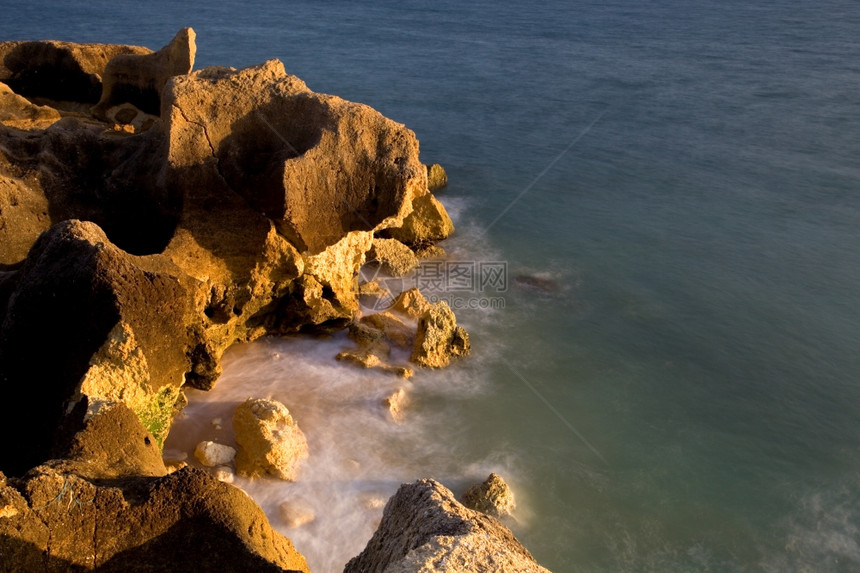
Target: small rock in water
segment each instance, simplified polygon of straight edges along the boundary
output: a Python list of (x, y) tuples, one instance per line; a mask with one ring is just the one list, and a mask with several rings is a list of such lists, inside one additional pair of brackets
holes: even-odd
[(471, 509), (496, 517), (511, 515), (516, 506), (513, 493), (504, 480), (495, 473), (491, 473), (487, 480), (482, 483), (470, 487), (463, 496), (463, 505)]
[(233, 420), (233, 428), (239, 450), (236, 460), (237, 473), (241, 476), (255, 478), (267, 475), (288, 481), (293, 481), (297, 479), (301, 462), (309, 457), (308, 445), (305, 436), (285, 405), (274, 399), (249, 399), (237, 407)]
[(315, 514), (312, 506), (305, 501), (300, 499), (284, 501), (279, 506), (279, 516), (283, 523), (289, 527), (300, 527), (309, 523), (315, 519)]
[(403, 388), (399, 388), (399, 389), (383, 400), (382, 404), (388, 411), (395, 422), (400, 423), (403, 421), (404, 413), (404, 409), (408, 404), (408, 396)]
[(230, 467), (221, 465), (215, 468), (212, 474), (215, 478), (222, 482), (229, 483), (233, 483), (234, 479), (234, 473)]
[(360, 496), (362, 506), (366, 509), (373, 510), (382, 508), (385, 506), (387, 499), (382, 494), (370, 493), (365, 493)]
[(219, 466), (228, 464), (232, 462), (236, 454), (236, 450), (229, 446), (210, 441), (201, 441), (195, 449), (194, 455), (204, 466), (209, 467)]

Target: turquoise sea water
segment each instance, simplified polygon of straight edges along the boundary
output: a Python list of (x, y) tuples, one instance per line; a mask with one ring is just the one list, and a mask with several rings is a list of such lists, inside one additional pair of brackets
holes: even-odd
[[(137, 43), (158, 49), (183, 25), (198, 33), (198, 65), (250, 65), (276, 57), (313, 89), (366, 103), (417, 132), (424, 161), (445, 164), (451, 183), (439, 197), (450, 209), (459, 231), (445, 246), (459, 262), (507, 262), (508, 282), (503, 309), (459, 311), (474, 341), (474, 357), (442, 374), (418, 374), (414, 383), (419, 434), (401, 430), (398, 453), (414, 452), (413, 464), (390, 460), (389, 478), (377, 477), (384, 494), (397, 482), (433, 475), (455, 489), (496, 469), (514, 483), (522, 514), (512, 528), (540, 562), (554, 571), (860, 571), (860, 179), (860, 5), (853, 2), (621, 0), (613, 2), (548, 2), (533, 8), (518, 2), (370, 2), (124, 3), (5, 2), (0, 38)], [(229, 356), (224, 383), (253, 372), (279, 370), (268, 345), (289, 354), (292, 342), (269, 341)], [(348, 380), (346, 369), (323, 373)]]

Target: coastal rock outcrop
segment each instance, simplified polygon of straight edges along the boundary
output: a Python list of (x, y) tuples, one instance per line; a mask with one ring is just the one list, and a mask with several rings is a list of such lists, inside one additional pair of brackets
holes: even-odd
[[(261, 509), (242, 491), (222, 483), (199, 470), (187, 468), (168, 475), (153, 437), (140, 423), (136, 416), (122, 403), (88, 403), (84, 399), (71, 415), (81, 428), (69, 430), (59, 458), (47, 461), (19, 478), (6, 479), (0, 472), (0, 571), (203, 571), (246, 570), (279, 571), (288, 570), (309, 571), (303, 557), (296, 551), (291, 542), (270, 527)], [(206, 550), (189, 551), (189, 546)]]
[(384, 573), (442, 572), (457, 573), (481, 571), (513, 571), (527, 573), (546, 573), (548, 569), (542, 568), (507, 528), (494, 518), (469, 509), (457, 502), (452, 492), (434, 480), (421, 480), (410, 484), (404, 484), (386, 504), (382, 521), (362, 553), (349, 561), (343, 573), (375, 572)]
[(61, 472), (47, 466), (38, 466), (21, 478), (0, 484), (0, 510), (7, 514), (0, 521), (0, 552), (4, 558), (0, 571), (114, 571), (118, 572), (185, 571), (309, 571), (305, 560), (288, 539), (272, 529), (260, 508), (242, 491), (221, 482), (199, 470), (187, 468), (163, 477), (113, 479), (110, 485), (101, 485), (74, 474)]
[(367, 255), (368, 260), (380, 265), (382, 271), (394, 277), (399, 277), (404, 275), (415, 268), (418, 264), (418, 259), (412, 250), (404, 244), (394, 239), (386, 239), (378, 238), (373, 240), (372, 246)]
[[(358, 275), (375, 240), (398, 239), (397, 249), (424, 248), (454, 231), (449, 216), (430, 193), (414, 132), (368, 107), (311, 91), (276, 60), (241, 70), (214, 67), (192, 72), (195, 34), (188, 28), (158, 54), (141, 47), (53, 42), (0, 42), (0, 92), (0, 383), (4, 387), (0, 432), (15, 437), (0, 452), (0, 469), (16, 478), (0, 479), (0, 553), (20, 570), (307, 570), (286, 539), (272, 530), (259, 508), (242, 492), (180, 462), (166, 468), (159, 452), (176, 413), (186, 404), (183, 386), (210, 389), (221, 374), (221, 356), (229, 346), (268, 334), (337, 330), (358, 322)], [(285, 410), (233, 419), (240, 448), (235, 461), (238, 473), (294, 479), (301, 460), (307, 457), (307, 441)], [(438, 365), (467, 348), (464, 335), (436, 333), (444, 317), (418, 332), (427, 365)], [(399, 344), (412, 338), (389, 321), (374, 328)], [(186, 552), (189, 544), (207, 551)]]
[(266, 399), (249, 399), (237, 407), (233, 420), (233, 427), (238, 449), (235, 460), (237, 473), (242, 476), (254, 478), (269, 476), (288, 481), (295, 481), (299, 473), (301, 462), (309, 457), (308, 445), (305, 436), (285, 406), (276, 400)]
[(43, 234), (32, 248), (24, 265), (17, 271), (0, 329), (0, 377), (8, 406), (20, 408), (22, 404), (37, 404), (26, 416), (0, 415), (0, 430), (5, 435), (19, 435), (27, 439), (12, 440), (3, 450), (4, 471), (19, 473), (46, 459), (53, 443), (54, 429), (84, 396), (91, 401), (121, 401), (138, 414), (160, 442), (166, 436), (173, 414), (173, 407), (190, 365), (186, 351), (191, 309), (189, 291), (181, 273), (160, 258), (132, 256), (111, 244), (101, 229), (92, 223), (73, 220), (59, 223)]

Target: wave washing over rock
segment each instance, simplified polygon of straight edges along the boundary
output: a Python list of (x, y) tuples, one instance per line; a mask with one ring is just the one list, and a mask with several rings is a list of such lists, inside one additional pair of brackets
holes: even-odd
[[(221, 375), (221, 357), (229, 346), (266, 336), (347, 329), (359, 348), (344, 359), (381, 370), (379, 376), (409, 376), (414, 367), (439, 368), (469, 352), (469, 338), (445, 303), (429, 304), (417, 293), (409, 293), (382, 318), (360, 317), (359, 296), (373, 296), (374, 285), (358, 285), (361, 268), (369, 256), (392, 268), (428, 251), (454, 230), (444, 207), (433, 197), (414, 133), (366, 106), (313, 92), (276, 60), (242, 70), (214, 67), (193, 71), (196, 35), (187, 27), (158, 53), (141, 47), (44, 41), (0, 43), (0, 380), (5, 392), (0, 428), (8, 438), (0, 457), (0, 486), (0, 571), (98, 570), (103, 571), (216, 570), (308, 571), (306, 561), (288, 539), (273, 529), (261, 509), (239, 489), (191, 467), (166, 466), (161, 451), (175, 415), (185, 406), (184, 388), (210, 390)], [(348, 565), (350, 571), (430, 571), (510, 570), (541, 570), (502, 523), (462, 507), (440, 484), (424, 481), (404, 488), (389, 501), (382, 524), (365, 551)], [(410, 365), (391, 363), (391, 346), (411, 346)], [(445, 181), (437, 165), (429, 170), (434, 181)]]

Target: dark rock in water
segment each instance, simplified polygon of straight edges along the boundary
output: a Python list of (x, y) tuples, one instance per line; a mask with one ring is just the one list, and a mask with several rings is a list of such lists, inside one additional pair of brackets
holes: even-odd
[(509, 529), (493, 518), (460, 505), (449, 490), (434, 480), (421, 480), (410, 484), (403, 484), (386, 505), (382, 521), (363, 552), (348, 563), (343, 573), (395, 571), (403, 572), (422, 571), (466, 572), (485, 571), (509, 571), (543, 573), (547, 572), (518, 541)]
[(558, 282), (555, 280), (546, 276), (536, 275), (516, 275), (514, 278), (514, 282), (518, 285), (543, 293), (550, 294), (559, 292), (561, 288)]
[(54, 41), (21, 41), (17, 42), (0, 42), (0, 82), (6, 83), (16, 93), (29, 98), (38, 97), (59, 101), (69, 101), (95, 104), (101, 96), (103, 75), (108, 62), (118, 55), (129, 54), (151, 54), (151, 49), (135, 46), (100, 44), (82, 44)]

